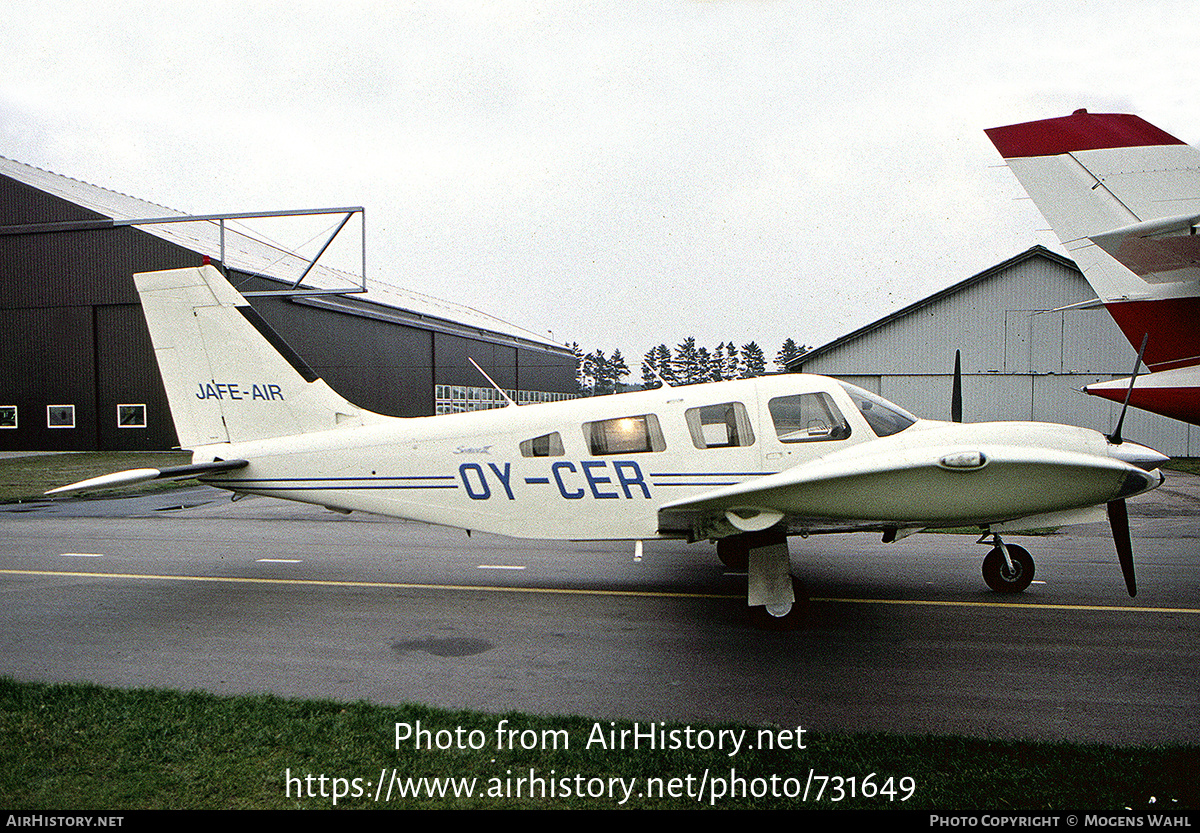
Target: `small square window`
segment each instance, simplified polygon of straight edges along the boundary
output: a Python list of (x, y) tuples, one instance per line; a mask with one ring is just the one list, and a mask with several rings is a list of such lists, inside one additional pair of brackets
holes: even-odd
[(143, 404), (119, 404), (117, 407), (117, 423), (119, 428), (143, 428), (147, 427), (146, 415), (146, 406)]
[(0, 429), (14, 429), (18, 427), (18, 421), (17, 417), (18, 409), (14, 404), (9, 406), (0, 406)]
[(737, 447), (754, 445), (754, 436), (745, 406), (739, 402), (731, 402), (689, 409), (685, 413), (685, 418), (695, 446), (701, 449), (723, 447)]
[(49, 428), (75, 428), (75, 405), (47, 405), (47, 424)]
[(518, 446), (523, 457), (544, 457), (561, 456), (565, 454), (561, 436), (558, 432), (523, 441)]

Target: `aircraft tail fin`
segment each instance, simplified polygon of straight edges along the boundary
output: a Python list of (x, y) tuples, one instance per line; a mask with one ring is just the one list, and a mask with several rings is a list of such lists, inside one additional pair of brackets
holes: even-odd
[(1066, 248), (1074, 254), (1094, 244), (1149, 284), (1200, 280), (1200, 237), (1196, 237), (1200, 214), (1200, 151), (1136, 116), (1125, 114), (1093, 114), (1081, 109), (1069, 116), (994, 128), (985, 131)]
[(1069, 116), (1000, 127), (985, 131), (1074, 260), (1131, 345), (1136, 348), (1147, 332), (1151, 334), (1145, 362), (1155, 371), (1200, 363), (1200, 334), (1194, 324), (1200, 314), (1200, 234), (1200, 151), (1136, 116), (1124, 114), (1093, 114), (1081, 109)]
[(214, 266), (143, 273), (134, 276), (181, 446), (185, 448), (262, 439), (362, 424), (376, 416), (355, 406), (334, 392), (287, 346)]

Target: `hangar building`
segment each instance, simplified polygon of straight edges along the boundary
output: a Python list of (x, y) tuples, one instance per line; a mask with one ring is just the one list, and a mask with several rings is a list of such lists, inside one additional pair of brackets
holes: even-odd
[[(231, 282), (244, 292), (289, 290), (302, 274), (307, 261), (215, 220), (142, 224), (129, 221), (185, 216), (179, 212), (0, 157), (0, 431), (0, 450), (145, 450), (170, 448), (178, 444), (131, 275), (138, 272), (200, 265), (206, 257), (222, 265)], [(364, 408), (394, 416), (418, 416), (498, 405), (499, 396), (468, 361), (472, 358), (517, 401), (546, 401), (576, 396), (576, 360), (571, 350), (544, 337), (464, 306), (389, 286), (372, 284), (364, 294), (262, 295), (247, 298), (260, 315), (340, 394)], [(359, 277), (317, 265), (303, 277), (302, 289), (352, 289)]]
[[(1114, 428), (1121, 406), (1078, 392), (1087, 383), (1130, 376), (1136, 353), (1104, 309), (1062, 309), (1096, 297), (1075, 263), (1038, 245), (1019, 255), (805, 354), (790, 365), (789, 370), (834, 376), (864, 387), (925, 418), (949, 419), (955, 349), (962, 350), (964, 421), (1032, 420), (1072, 424), (1108, 432)], [(1122, 435), (1172, 456), (1200, 456), (1200, 427), (1130, 408)]]

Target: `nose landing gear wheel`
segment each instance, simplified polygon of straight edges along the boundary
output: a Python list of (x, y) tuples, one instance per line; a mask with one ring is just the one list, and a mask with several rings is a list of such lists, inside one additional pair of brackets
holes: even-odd
[(1011, 544), (1005, 544), (1012, 565), (1011, 570), (1000, 546), (995, 546), (985, 557), (982, 569), (984, 580), (993, 591), (1001, 593), (1018, 593), (1024, 591), (1032, 581), (1035, 571), (1034, 562), (1028, 551), (1022, 547)]

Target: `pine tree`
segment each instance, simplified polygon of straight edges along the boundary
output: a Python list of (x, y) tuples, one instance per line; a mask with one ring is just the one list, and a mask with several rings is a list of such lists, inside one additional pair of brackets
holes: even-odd
[(702, 381), (703, 373), (699, 361), (699, 356), (694, 337), (690, 336), (676, 347), (675, 364), (676, 376), (679, 382), (686, 385)]
[(725, 352), (722, 361), (722, 374), (724, 379), (734, 379), (738, 378), (739, 372), (739, 355), (737, 347), (731, 339), (725, 346)]
[(697, 382), (708, 382), (712, 381), (711, 372), (711, 355), (707, 348), (703, 347), (698, 347), (696, 353), (696, 362), (698, 375)]
[(597, 349), (587, 357), (591, 361), (592, 396), (611, 394), (612, 392), (610, 385), (610, 361), (601, 350)]
[(652, 348), (644, 354), (641, 367), (642, 381), (642, 389), (647, 390), (654, 389), (660, 386), (660, 382), (655, 374), (659, 372), (657, 356), (657, 348)]
[(741, 378), (754, 378), (765, 374), (765, 358), (760, 347), (752, 341), (742, 346), (741, 351)]
[(781, 347), (779, 352), (775, 358), (775, 363), (781, 370), (786, 371), (789, 363), (807, 352), (808, 348), (804, 346), (797, 346), (795, 342), (792, 338), (787, 338)]
[(678, 383), (678, 378), (670, 350), (665, 343), (659, 345), (655, 350), (657, 362), (656, 367), (658, 372), (668, 385), (674, 385)]
[(623, 384), (622, 380), (629, 375), (629, 369), (625, 360), (619, 348), (616, 348), (609, 360), (608, 371), (608, 381), (611, 387), (611, 392), (619, 392)]

